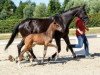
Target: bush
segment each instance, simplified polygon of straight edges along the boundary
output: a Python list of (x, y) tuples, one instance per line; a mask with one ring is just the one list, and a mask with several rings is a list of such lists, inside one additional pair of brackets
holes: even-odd
[(100, 27), (100, 13), (95, 13), (97, 14), (92, 14), (88, 15), (90, 16), (90, 21), (88, 25), (90, 27)]
[(0, 33), (7, 33), (12, 32), (14, 26), (20, 22), (20, 20), (18, 19), (13, 19), (11, 20), (0, 20)]
[[(89, 14), (89, 22), (87, 26), (90, 27), (100, 27), (100, 13), (96, 13), (94, 14)], [(75, 20), (73, 20), (70, 26), (70, 28), (74, 28), (75, 26)]]

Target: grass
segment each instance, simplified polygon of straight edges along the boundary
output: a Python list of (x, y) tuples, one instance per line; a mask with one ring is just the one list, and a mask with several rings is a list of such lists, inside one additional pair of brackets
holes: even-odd
[[(100, 27), (96, 27), (92, 28), (89, 28), (89, 31), (85, 34), (100, 34)], [(11, 35), (11, 33), (1, 33), (0, 36), (0, 40), (9, 39)], [(75, 35), (75, 29), (70, 29), (70, 31), (69, 35)], [(18, 34), (17, 38), (20, 38), (21, 36), (22, 35)]]
[[(11, 35), (11, 33), (4, 33), (0, 34), (0, 40), (9, 39)], [(21, 36), (19, 33), (16, 37), (16, 38), (20, 38)]]
[[(87, 34), (100, 34), (100, 27), (93, 27), (88, 29), (90, 30), (85, 33)], [(75, 35), (75, 29), (70, 29), (69, 35)]]

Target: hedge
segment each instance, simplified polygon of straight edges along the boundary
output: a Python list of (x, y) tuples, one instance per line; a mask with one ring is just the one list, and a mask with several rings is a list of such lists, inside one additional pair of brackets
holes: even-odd
[[(20, 19), (12, 19), (10, 20), (0, 20), (0, 33), (7, 33), (12, 32), (14, 26), (20, 22), (22, 20)], [(90, 19), (88, 26), (91, 27), (100, 27), (100, 13), (96, 14), (91, 14), (89, 15)], [(74, 19), (70, 26), (71, 28), (75, 27), (75, 24)]]
[(0, 33), (7, 33), (12, 32), (14, 26), (20, 22), (22, 20), (17, 19), (13, 19), (11, 20), (0, 20)]

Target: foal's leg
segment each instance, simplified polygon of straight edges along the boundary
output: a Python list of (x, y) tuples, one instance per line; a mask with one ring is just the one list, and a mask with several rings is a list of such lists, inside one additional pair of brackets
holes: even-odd
[(68, 35), (65, 35), (63, 38), (68, 46), (68, 47), (71, 51), (72, 55), (73, 53), (73, 58), (76, 58), (76, 54), (74, 52), (72, 47), (71, 47)]
[(43, 58), (43, 61), (41, 62), (44, 62), (44, 59), (46, 55), (47, 50), (47, 46), (44, 46)]

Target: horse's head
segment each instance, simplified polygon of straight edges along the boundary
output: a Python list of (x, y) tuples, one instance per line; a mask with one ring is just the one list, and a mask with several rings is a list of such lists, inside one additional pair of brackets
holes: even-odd
[(64, 31), (65, 28), (63, 24), (63, 20), (62, 17), (58, 14), (56, 14), (53, 18), (54, 21), (61, 26)]
[(50, 25), (51, 27), (52, 25), (52, 29), (55, 30), (62, 32), (63, 32), (63, 29), (61, 25), (54, 20), (53, 21)]
[(89, 18), (87, 14), (85, 9), (85, 5), (81, 6), (78, 8), (78, 10), (75, 15), (76, 16), (82, 19), (85, 23), (86, 25), (89, 21)]

